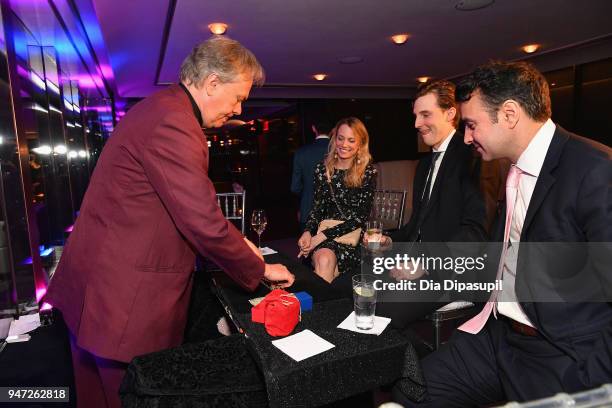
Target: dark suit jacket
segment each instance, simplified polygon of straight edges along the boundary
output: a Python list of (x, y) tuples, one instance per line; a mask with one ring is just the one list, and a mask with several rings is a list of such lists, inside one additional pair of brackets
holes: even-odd
[[(583, 138), (572, 134), (557, 126), (531, 199), (521, 233), (521, 245), (518, 256), (516, 278), (516, 294), (524, 312), (543, 336), (572, 358), (576, 363), (561, 374), (563, 384), (570, 384), (569, 392), (590, 388), (612, 381), (612, 264), (611, 260), (612, 226), (612, 162), (608, 152), (599, 150), (584, 142)], [(602, 266), (589, 265), (580, 257), (582, 244), (574, 244), (544, 255), (529, 256), (535, 247), (532, 242), (602, 243), (608, 250), (603, 254), (606, 260)], [(560, 298), (568, 300), (564, 302), (537, 302), (538, 298), (551, 290), (551, 285)], [(504, 221), (500, 220), (494, 230), (494, 240), (503, 241)], [(585, 292), (594, 297), (599, 290), (598, 302), (579, 301)], [(572, 282), (572, 276), (568, 276), (568, 268), (573, 268), (574, 276), (580, 276), (579, 282)], [(493, 267), (489, 269), (496, 271), (499, 258)]]
[(179, 345), (182, 341), (193, 278), (195, 250), (222, 267), (234, 280), (247, 289), (254, 289), (263, 275), (264, 264), (246, 245), (240, 232), (224, 218), (218, 206), (214, 188), (207, 174), (209, 158), (207, 144), (186, 93), (177, 85), (173, 85), (136, 104), (121, 121), (105, 146), (93, 174), (77, 221), (49, 287), (46, 299), (63, 313), (64, 319), (80, 346), (101, 357), (128, 362), (135, 356)]
[[(456, 131), (442, 159), (429, 200), (421, 226), (421, 239), (423, 243), (476, 241), (481, 242), (488, 240), (484, 227), (486, 214), (484, 203), (478, 184), (477, 167), (470, 147), (463, 142), (463, 133)], [(385, 294), (381, 294), (381, 304), (377, 311), (390, 318), (395, 326), (402, 327), (432, 312), (450, 301), (459, 299), (449, 298), (442, 299), (445, 291), (417, 291), (404, 293), (411, 298), (404, 300), (398, 299), (402, 292)], [(428, 155), (420, 161), (417, 167), (413, 186), (413, 212), (408, 223), (390, 236), (395, 243), (414, 241), (418, 233), (418, 219), (421, 208), (421, 197), (424, 190), (432, 156)], [(440, 245), (435, 244), (436, 248), (429, 256), (444, 256), (446, 252), (440, 252)], [(417, 254), (428, 251), (424, 243), (416, 250)], [(440, 279), (435, 270), (430, 272), (428, 279)], [(401, 255), (405, 252), (405, 248), (398, 248)], [(440, 299), (432, 301), (437, 295)], [(467, 275), (460, 278), (468, 279)]]
[(421, 227), (421, 242), (482, 241), (486, 239), (486, 234), (484, 229), (485, 213), (484, 202), (478, 186), (478, 176), (474, 171), (474, 160), (471, 149), (463, 141), (463, 134), (457, 131), (453, 137), (442, 159), (431, 193), (429, 201), (425, 209), (421, 209), (421, 200), (432, 158), (430, 154), (418, 162), (413, 185), (413, 211), (409, 222), (391, 236), (394, 242), (407, 242), (416, 239), (418, 232), (418, 219), (420, 210), (425, 212)]
[(321, 138), (308, 145), (302, 147), (295, 152), (291, 185), (291, 191), (296, 194), (300, 194), (300, 224), (305, 224), (308, 219), (308, 216), (312, 208), (314, 195), (314, 171), (317, 164), (323, 160), (328, 150), (330, 138)]

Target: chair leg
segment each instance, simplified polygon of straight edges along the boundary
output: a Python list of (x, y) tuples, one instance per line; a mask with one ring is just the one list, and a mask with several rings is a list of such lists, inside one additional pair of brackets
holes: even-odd
[(434, 335), (434, 350), (438, 350), (439, 346), (440, 348), (441, 338), (440, 340), (441, 335), (440, 330), (441, 332), (441, 321), (435, 318), (433, 319)]

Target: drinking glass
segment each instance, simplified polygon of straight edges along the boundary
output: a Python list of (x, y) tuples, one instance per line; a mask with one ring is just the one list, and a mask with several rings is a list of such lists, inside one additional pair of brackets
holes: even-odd
[(380, 243), (382, 239), (383, 234), (382, 233), (383, 229), (382, 228), (382, 221), (368, 221), (366, 225), (366, 229), (365, 233), (367, 242), (368, 242), (367, 246), (369, 250), (375, 250), (379, 249)]
[(261, 250), (261, 236), (265, 229), (267, 225), (267, 218), (264, 209), (256, 209), (252, 211), (251, 221), (251, 225), (253, 230), (257, 233), (258, 237), (258, 242), (259, 246), (257, 247)]
[(376, 301), (376, 291), (374, 287), (374, 281), (378, 279), (375, 275), (360, 274), (352, 277), (352, 283), (354, 303), (355, 323), (357, 328), (363, 330), (368, 330), (373, 328), (374, 324)]

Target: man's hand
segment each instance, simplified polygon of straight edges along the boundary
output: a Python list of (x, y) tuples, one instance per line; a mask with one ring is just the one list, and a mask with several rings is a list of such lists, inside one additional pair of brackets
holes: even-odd
[(280, 264), (265, 264), (264, 278), (267, 280), (275, 287), (280, 288), (285, 288), (290, 286), (294, 283), (295, 277), (284, 265)]
[(408, 264), (406, 269), (402, 268), (400, 269), (396, 268), (392, 269), (389, 273), (391, 277), (397, 281), (406, 280), (415, 280), (421, 278), (425, 273), (425, 271), (420, 265), (416, 266), (411, 260)]
[(262, 255), (260, 250), (249, 240), (245, 237), (244, 239), (247, 244), (252, 251), (263, 261), (264, 260), (263, 255)]

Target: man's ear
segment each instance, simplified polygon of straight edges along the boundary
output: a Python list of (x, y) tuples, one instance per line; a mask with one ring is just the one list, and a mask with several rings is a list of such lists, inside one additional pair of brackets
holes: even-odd
[(220, 83), (220, 80), (217, 74), (213, 73), (211, 73), (204, 79), (203, 83), (203, 87), (207, 95), (210, 96), (214, 95), (216, 92)]
[(445, 113), (446, 113), (446, 118), (447, 122), (453, 122), (457, 114), (457, 109), (454, 107), (450, 107), (452, 108), (447, 109)]
[(507, 125), (508, 128), (512, 129), (516, 126), (519, 121), (521, 117), (522, 111), (520, 106), (515, 100), (509, 99), (511, 100), (507, 100), (503, 103), (499, 112), (501, 116), (500, 120)]

